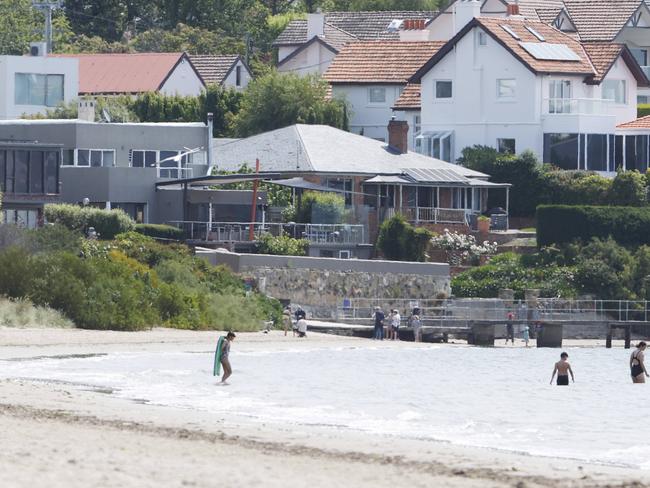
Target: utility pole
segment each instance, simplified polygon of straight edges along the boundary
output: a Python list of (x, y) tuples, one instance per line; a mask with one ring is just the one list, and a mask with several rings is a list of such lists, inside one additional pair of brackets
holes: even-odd
[(47, 53), (51, 53), (52, 49), (52, 11), (63, 7), (63, 0), (32, 0), (32, 7), (43, 12), (45, 17), (45, 26), (44, 35), (47, 48)]

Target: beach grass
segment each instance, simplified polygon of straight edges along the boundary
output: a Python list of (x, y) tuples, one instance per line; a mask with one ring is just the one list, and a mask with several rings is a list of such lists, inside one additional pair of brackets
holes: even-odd
[(28, 300), (12, 300), (4, 298), (0, 298), (0, 326), (8, 327), (43, 328), (47, 327), (64, 328), (74, 328), (74, 323), (68, 319), (61, 313), (48, 307), (37, 306)]

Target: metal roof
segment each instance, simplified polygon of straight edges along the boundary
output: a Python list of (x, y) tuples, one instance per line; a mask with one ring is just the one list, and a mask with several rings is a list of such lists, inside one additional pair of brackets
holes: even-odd
[(457, 172), (451, 169), (433, 168), (403, 168), (403, 171), (407, 178), (419, 183), (454, 183), (469, 184), (469, 179)]

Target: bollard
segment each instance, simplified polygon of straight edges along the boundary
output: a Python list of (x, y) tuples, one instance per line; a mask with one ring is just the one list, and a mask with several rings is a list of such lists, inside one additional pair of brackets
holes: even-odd
[(609, 349), (610, 348), (612, 347), (612, 333), (610, 328), (610, 332), (609, 330), (606, 337), (606, 342), (605, 347)]
[(563, 331), (563, 326), (560, 324), (552, 323), (544, 323), (538, 332), (537, 343), (537, 347), (551, 347), (558, 348), (562, 347)]
[(626, 323), (625, 328), (625, 349), (630, 349), (631, 345), (631, 325)]
[(495, 338), (495, 326), (490, 324), (482, 325), (478, 324), (474, 324), (472, 327), (471, 337), (472, 335), (472, 344), (479, 346), (494, 346)]

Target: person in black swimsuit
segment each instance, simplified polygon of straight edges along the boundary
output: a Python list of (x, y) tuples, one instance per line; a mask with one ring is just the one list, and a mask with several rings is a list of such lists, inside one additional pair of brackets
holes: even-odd
[(568, 361), (568, 354), (565, 352), (561, 352), (561, 360), (555, 363), (555, 364), (550, 384), (552, 384), (554, 376), (557, 372), (557, 385), (561, 385), (564, 386), (569, 385), (569, 373), (573, 382), (575, 382), (574, 374)]
[(644, 352), (647, 346), (645, 342), (641, 341), (637, 346), (636, 350), (632, 352), (630, 359), (630, 366), (632, 379), (633, 383), (645, 383), (645, 377), (649, 376), (646, 370), (644, 363)]

